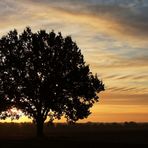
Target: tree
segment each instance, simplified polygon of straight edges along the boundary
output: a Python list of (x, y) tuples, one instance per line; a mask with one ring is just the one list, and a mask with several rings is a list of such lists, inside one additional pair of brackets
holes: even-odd
[(96, 74), (94, 77), (90, 71), (89, 66), (85, 64), (83, 57), (80, 50), (77, 46), (75, 42), (73, 42), (70, 36), (63, 38), (60, 32), (56, 35), (53, 30), (47, 34), (45, 30), (41, 30), (36, 33), (33, 33), (30, 28), (26, 28), (19, 36), (16, 30), (10, 32), (5, 36), (0, 39), (1, 67), (1, 76), (0, 74), (3, 89), (2, 93), (10, 99), (17, 108), (22, 110), (24, 114), (33, 119), (36, 124), (37, 128), (37, 135), (42, 137), (43, 133), (43, 125), (45, 120), (49, 117), (49, 121), (53, 121), (55, 119), (60, 119), (63, 115), (67, 120), (69, 122), (75, 122), (80, 119), (86, 118), (90, 113), (90, 109), (94, 103), (98, 101), (98, 93), (104, 90), (104, 86), (98, 78)]

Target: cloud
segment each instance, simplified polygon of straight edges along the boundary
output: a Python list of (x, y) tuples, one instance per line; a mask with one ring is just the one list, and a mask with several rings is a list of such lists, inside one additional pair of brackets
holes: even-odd
[[(121, 37), (127, 36), (131, 36), (137, 38), (142, 38), (148, 37), (148, 29), (147, 31), (148, 25), (148, 6), (146, 1), (143, 1), (143, 5), (137, 2), (136, 0), (123, 2), (124, 1), (117, 1), (116, 3), (112, 0), (104, 2), (104, 3), (100, 1), (94, 1), (86, 0), (88, 1), (80, 0), (73, 1), (69, 0), (60, 1), (58, 0), (54, 1), (48, 0), (38, 1), (33, 0), (31, 1), (37, 4), (44, 4), (56, 9), (62, 12), (66, 12), (70, 14), (78, 15), (82, 17), (84, 17), (88, 16), (89, 21), (89, 17), (100, 20), (100, 19), (105, 22), (104, 23), (105, 27), (111, 30), (115, 33), (119, 33)], [(99, 27), (99, 21), (95, 20), (94, 23), (95, 27), (97, 27), (97, 22)]]
[(148, 75), (144, 74), (146, 75), (140, 74), (135, 75), (137, 76), (131, 75), (112, 75), (104, 76), (105, 79), (113, 79), (122, 80), (126, 80), (127, 79), (128, 80), (130, 79), (133, 80), (131, 79), (136, 80), (143, 80), (148, 79)]
[(113, 93), (118, 93), (116, 92), (125, 93), (125, 92), (128, 93), (130, 93), (128, 92), (132, 93), (130, 92), (138, 94), (140, 92), (144, 93), (144, 91), (145, 89), (147, 93), (148, 91), (148, 89), (146, 88), (130, 87), (131, 86), (124, 87), (116, 86), (118, 87), (113, 87), (107, 88), (107, 91), (109, 91)]
[[(109, 90), (108, 89), (106, 93), (102, 93), (100, 99), (100, 103), (106, 105), (104, 104), (108, 105), (106, 104), (110, 105), (108, 104), (119, 105), (148, 105), (148, 99), (147, 101), (148, 95), (148, 93), (144, 94), (130, 93), (128, 91), (124, 92), (125, 91), (121, 92), (117, 91), (113, 92)], [(136, 91), (138, 90), (133, 90)]]
[(116, 79), (120, 79), (119, 80), (130, 78), (134, 76), (131, 75), (124, 75), (126, 76), (121, 76)]
[(57, 0), (54, 1), (50, 0), (42, 0), (44, 1), (36, 0), (14, 0), (10, 1), (6, 0), (0, 3), (0, 16), (5, 20), (9, 19), (11, 25), (12, 20), (17, 22), (17, 24), (19, 20), (25, 24), (29, 24), (33, 23), (33, 19), (43, 20), (51, 17), (51, 22), (53, 21), (53, 17), (64, 18), (61, 22), (62, 23), (67, 21), (67, 23), (70, 21), (82, 23), (87, 26), (87, 25), (95, 29), (94, 30), (102, 32), (109, 35), (126, 39), (129, 37), (133, 39), (142, 39), (148, 37), (148, 29), (147, 31), (148, 23), (148, 5), (140, 5), (140, 4), (136, 7), (131, 7), (131, 3), (135, 5), (136, 1), (126, 1), (126, 8), (124, 2), (119, 0), (116, 3), (112, 0), (102, 3), (102, 1), (96, 1), (86, 0), (88, 1), (80, 0), (74, 0), (76, 1), (68, 0), (61, 1)]
[[(120, 68), (133, 67), (131, 68), (136, 67), (136, 68), (139, 67), (143, 67), (147, 68), (148, 66), (148, 60), (147, 56), (144, 55), (144, 56), (126, 57), (119, 55), (120, 54), (106, 53), (107, 52), (100, 53), (100, 51), (96, 52), (89, 53), (91, 52), (89, 52), (84, 55), (86, 55), (87, 61), (88, 63), (92, 63), (94, 66), (102, 68), (102, 67), (111, 68)], [(109, 53), (109, 50), (108, 51)]]

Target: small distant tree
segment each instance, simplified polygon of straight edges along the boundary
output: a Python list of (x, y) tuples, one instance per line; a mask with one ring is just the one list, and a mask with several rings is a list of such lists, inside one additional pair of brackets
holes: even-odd
[(69, 123), (74, 122), (80, 119), (87, 118), (90, 113), (90, 109), (94, 103), (98, 101), (98, 93), (104, 90), (104, 86), (98, 78), (96, 74), (94, 77), (90, 71), (89, 66), (85, 64), (83, 57), (80, 50), (74, 41), (73, 42), (70, 36), (63, 38), (61, 34), (62, 33), (56, 34), (52, 31), (47, 34), (45, 30), (41, 30), (36, 33), (33, 33), (30, 28), (26, 28), (19, 36), (16, 30), (10, 32), (5, 36), (0, 39), (0, 67), (1, 71), (0, 73), (0, 77), (2, 88), (2, 95), (7, 96), (7, 99), (11, 100), (17, 108), (22, 110), (25, 115), (33, 119), (36, 124), (37, 128), (37, 135), (42, 137), (43, 133), (43, 125), (48, 116), (50, 122), (56, 119), (60, 119), (63, 115)]

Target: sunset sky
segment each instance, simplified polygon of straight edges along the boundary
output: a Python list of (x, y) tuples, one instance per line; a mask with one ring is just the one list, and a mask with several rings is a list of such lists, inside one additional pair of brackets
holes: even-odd
[[(87, 64), (89, 64), (92, 72), (98, 74), (100, 79), (105, 83), (106, 90), (100, 94), (100, 101), (91, 109), (92, 113), (89, 118), (82, 121), (83, 122), (89, 121), (94, 122), (122, 122), (127, 121), (148, 122), (148, 0), (0, 0), (0, 36), (15, 28), (20, 32), (27, 26), (31, 27), (33, 31), (41, 29), (45, 29), (48, 31), (55, 30), (55, 32), (62, 32), (63, 36), (70, 35), (80, 48)], [(29, 121), (23, 118), (21, 121)]]

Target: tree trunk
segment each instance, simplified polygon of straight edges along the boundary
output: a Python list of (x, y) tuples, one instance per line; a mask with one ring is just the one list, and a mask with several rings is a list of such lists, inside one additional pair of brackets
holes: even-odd
[(36, 130), (37, 134), (37, 137), (43, 137), (44, 136), (43, 129), (44, 127), (44, 123), (43, 119), (39, 118), (41, 119), (36, 120), (36, 126), (37, 130), (36, 128), (37, 132)]

